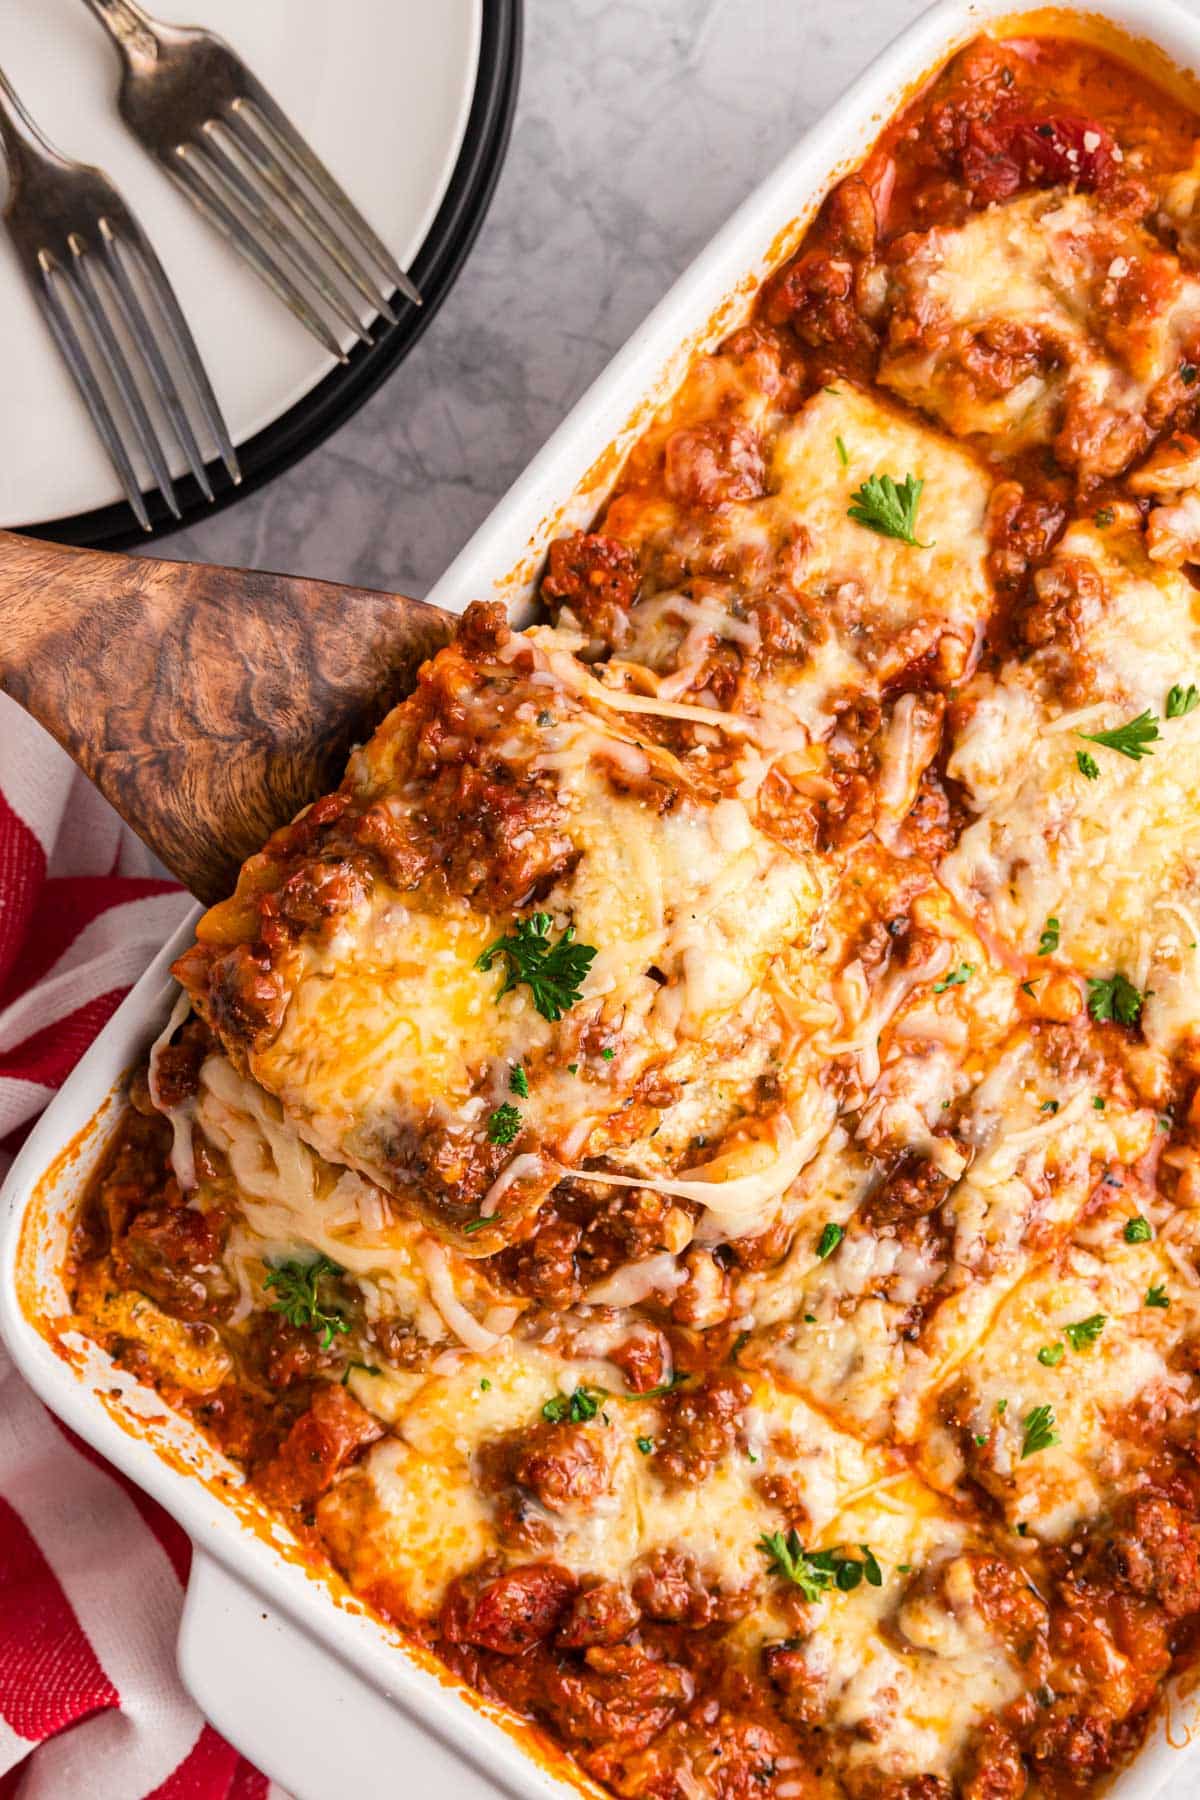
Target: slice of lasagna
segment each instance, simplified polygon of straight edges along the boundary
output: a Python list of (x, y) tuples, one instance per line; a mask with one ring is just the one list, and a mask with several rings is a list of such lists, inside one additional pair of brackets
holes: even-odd
[[(177, 973), (236, 1064), (277, 1099), (308, 1141), (484, 1254), (510, 1239), (566, 1170), (614, 1149), (625, 1159), (644, 1144), (680, 1087), (773, 1027), (760, 982), (773, 955), (805, 938), (822, 890), (812, 865), (761, 834), (736, 796), (710, 794), (670, 751), (639, 733), (639, 699), (606, 687), (557, 645), (509, 632), (497, 608), (469, 613), (459, 641), (425, 668), (420, 686), (354, 758), (341, 790), (308, 810), (246, 866), (234, 898), (207, 914)], [(802, 1132), (783, 1114), (764, 1121), (757, 1151), (789, 1162)], [(712, 1183), (714, 1202), (734, 1203), (727, 1184)]]
[(1113, 1015), (1102, 984), (1115, 996), (1119, 1023), (1142, 1023), (1151, 1043), (1166, 1051), (1195, 1046), (1200, 1007), (1200, 717), (1190, 676), (1200, 667), (1200, 600), (1185, 576), (1150, 559), (1127, 504), (1102, 523), (1076, 522), (1038, 576), (1022, 630), (1032, 651), (971, 683), (960, 704), (948, 766), (975, 815), (940, 870), (951, 892), (1013, 953), (1032, 956), (1047, 931), (1046, 972), (1060, 960), (1089, 977), (1100, 1017)]
[(979, 437), (1006, 454), (1051, 442), (1062, 465), (1092, 475), (1119, 475), (1190, 396), (1200, 342), (1200, 281), (1148, 231), (1094, 194), (1054, 189), (1025, 195), (977, 214), (960, 225), (912, 235), (894, 253), (887, 339), (878, 379), (905, 399), (933, 415), (958, 437)]

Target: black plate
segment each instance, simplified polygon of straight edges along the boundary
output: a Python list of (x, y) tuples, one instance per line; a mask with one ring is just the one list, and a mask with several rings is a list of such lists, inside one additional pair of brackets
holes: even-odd
[[(398, 324), (389, 327), (377, 321), (374, 346), (355, 345), (347, 364), (338, 366), (278, 419), (237, 448), (244, 480), (236, 487), (218, 461), (206, 466), (215, 500), (208, 503), (191, 475), (174, 483), (183, 518), (176, 522), (157, 492), (145, 495), (155, 537), (201, 520), (259, 488), (300, 460), (345, 422), (363, 405), (418, 341), (452, 287), (486, 215), (504, 159), (516, 104), (521, 60), (523, 0), (484, 0), (479, 63), (475, 92), (461, 151), (445, 196), (429, 232), (409, 271), (424, 297), (420, 308), (398, 299)], [(125, 501), (72, 517), (18, 527), (25, 535), (114, 550), (149, 542)]]

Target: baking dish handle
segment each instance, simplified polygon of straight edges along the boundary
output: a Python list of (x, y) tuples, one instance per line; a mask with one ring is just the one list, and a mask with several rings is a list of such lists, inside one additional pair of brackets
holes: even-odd
[(178, 1645), (179, 1668), (185, 1687), (212, 1725), (297, 1800), (327, 1800), (353, 1793), (359, 1800), (393, 1800), (397, 1793), (454, 1795), (454, 1800), (497, 1800), (503, 1792), (415, 1724), (400, 1709), (210, 1557), (197, 1550), (192, 1563)]

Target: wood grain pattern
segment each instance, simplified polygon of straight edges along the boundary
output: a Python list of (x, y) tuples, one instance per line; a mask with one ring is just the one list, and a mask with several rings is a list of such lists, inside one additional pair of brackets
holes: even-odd
[(0, 686), (51, 732), (135, 831), (199, 898), (209, 903), (231, 891), (240, 862), (306, 802), (339, 782), (350, 746), (368, 736), (387, 708), (412, 687), (419, 665), (453, 634), (450, 615), (412, 599), (307, 579), (71, 549), (0, 533)]

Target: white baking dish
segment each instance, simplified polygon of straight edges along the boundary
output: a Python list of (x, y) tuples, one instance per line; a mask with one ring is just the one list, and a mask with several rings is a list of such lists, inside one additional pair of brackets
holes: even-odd
[[(300, 1566), (278, 1526), (273, 1533), (218, 1491), (223, 1465), (187, 1421), (163, 1417), (163, 1405), (88, 1345), (64, 1359), (38, 1330), (33, 1319), (62, 1312), (65, 1300), (59, 1275), (66, 1222), (117, 1116), (119, 1082), (162, 1026), (173, 998), (167, 968), (190, 934), (186, 925), (138, 984), (40, 1122), (11, 1171), (0, 1205), (0, 1326), (17, 1364), (36, 1391), (70, 1426), (165, 1505), (187, 1530), (197, 1550), (180, 1643), (183, 1677), (204, 1712), (247, 1756), (303, 1800), (445, 1792), (470, 1800), (501, 1792), (530, 1797), (594, 1790), (581, 1778), (530, 1754), (520, 1739), (376, 1624), (346, 1595)], [(694, 350), (723, 336), (747, 309), (759, 278), (789, 252), (831, 179), (860, 156), (912, 86), (988, 22), (1016, 18), (1112, 40), (1139, 39), (1136, 61), (1161, 80), (1200, 66), (1200, 20), (1170, 0), (1108, 0), (1085, 11), (1019, 12), (997, 0), (941, 0), (899, 37), (735, 214), (586, 395), (435, 588), (431, 600), (455, 610), (474, 598), (500, 595), (521, 615), (549, 536), (593, 512), (651, 405), (667, 394)], [(1200, 1757), (1183, 1754), (1200, 1719), (1200, 1700), (1175, 1695), (1142, 1754), (1111, 1791), (1122, 1800), (1149, 1800), (1169, 1783), (1180, 1798), (1200, 1786)]]

